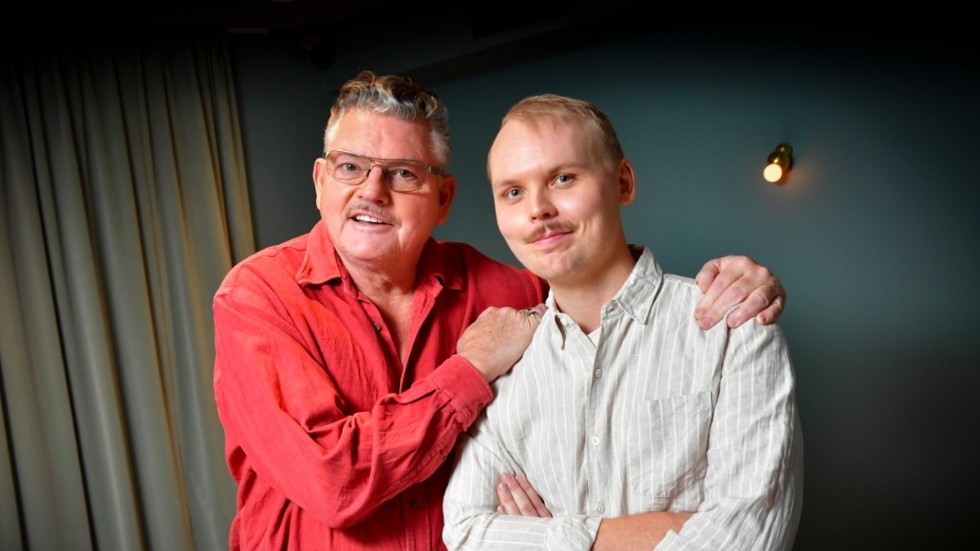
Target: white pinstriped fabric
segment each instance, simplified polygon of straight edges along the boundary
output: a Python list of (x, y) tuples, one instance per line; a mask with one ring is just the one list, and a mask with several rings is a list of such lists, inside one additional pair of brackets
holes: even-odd
[[(795, 401), (795, 379), (786, 341), (778, 325), (763, 326), (751, 321), (732, 331), (720, 324), (706, 332), (698, 327), (692, 313), (702, 294), (691, 279), (663, 273), (650, 250), (645, 247), (631, 275), (618, 294), (603, 306), (600, 333), (595, 344), (568, 316), (556, 312), (553, 296), (532, 343), (517, 366), (494, 383), (496, 398), (462, 440), (457, 464), (444, 501), (446, 520), (444, 539), (450, 549), (590, 549), (601, 519), (648, 511), (694, 512), (680, 533), (669, 533), (657, 551), (686, 549), (739, 550), (784, 550), (792, 547), (802, 503), (802, 434)], [(542, 497), (554, 518), (544, 519), (496, 514), (495, 485), (501, 472), (523, 473)]]

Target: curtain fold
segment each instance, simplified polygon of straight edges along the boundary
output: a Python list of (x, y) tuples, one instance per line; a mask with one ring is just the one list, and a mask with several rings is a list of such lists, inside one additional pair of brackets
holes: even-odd
[(66, 41), (41, 50), (4, 54), (0, 87), (0, 294), (4, 314), (0, 320), (0, 413), (4, 428), (0, 453), (0, 549), (226, 549), (235, 492), (222, 458), (223, 436), (214, 405), (211, 376), (213, 364), (212, 294), (231, 265), (255, 250), (228, 37), (218, 30), (169, 28), (117, 31), (81, 41)]

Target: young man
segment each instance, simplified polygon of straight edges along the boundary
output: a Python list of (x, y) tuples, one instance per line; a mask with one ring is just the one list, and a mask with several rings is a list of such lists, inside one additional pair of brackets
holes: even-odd
[(693, 280), (663, 273), (649, 248), (628, 244), (621, 222), (621, 206), (631, 204), (637, 191), (634, 172), (607, 117), (588, 102), (546, 94), (525, 99), (509, 110), (489, 154), (488, 167), (499, 229), (519, 261), (550, 284), (547, 307), (530, 345), (512, 371), (492, 384), (496, 397), (460, 442), (460, 455), (444, 500), (446, 543), (450, 549), (667, 549), (784, 550), (792, 547), (802, 502), (802, 438), (795, 401), (794, 376), (786, 343), (778, 326), (749, 323), (732, 330), (722, 325), (703, 332), (690, 314), (702, 294)]
[[(434, 241), (431, 231), (447, 219), (455, 190), (455, 179), (446, 172), (450, 146), (445, 106), (436, 96), (407, 79), (364, 72), (345, 84), (332, 108), (324, 137), (324, 155), (313, 164), (316, 203), (322, 218), (308, 234), (258, 252), (232, 269), (215, 295), (213, 308), (216, 337), (215, 397), (226, 440), (226, 460), (238, 488), (237, 509), (230, 533), (230, 549), (370, 549), (375, 550), (442, 549), (442, 498), (450, 472), (449, 456), (457, 439), (493, 397), (488, 383), (510, 369), (526, 348), (536, 323), (518, 310), (541, 305), (546, 291), (544, 283), (527, 271), (492, 260), (465, 244)], [(705, 305), (709, 323), (718, 312), (744, 299), (741, 315), (777, 318), (784, 295), (776, 278), (743, 257), (705, 265), (705, 282), (732, 283), (734, 294), (714, 292)]]

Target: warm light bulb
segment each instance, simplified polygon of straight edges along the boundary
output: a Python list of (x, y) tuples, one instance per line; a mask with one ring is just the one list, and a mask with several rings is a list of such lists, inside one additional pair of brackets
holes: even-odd
[(764, 178), (769, 182), (773, 183), (777, 182), (782, 178), (783, 174), (783, 169), (778, 163), (774, 162), (767, 165), (764, 170), (763, 173)]

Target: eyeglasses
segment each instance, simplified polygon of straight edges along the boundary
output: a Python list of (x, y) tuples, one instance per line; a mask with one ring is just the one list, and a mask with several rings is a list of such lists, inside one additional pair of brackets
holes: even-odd
[(356, 186), (365, 181), (373, 167), (377, 166), (381, 168), (383, 178), (391, 190), (397, 192), (408, 192), (417, 191), (426, 185), (429, 173), (440, 175), (444, 174), (442, 168), (426, 165), (423, 161), (400, 159), (377, 159), (339, 150), (332, 150), (327, 153), (326, 158), (329, 173), (336, 180), (347, 185)]

